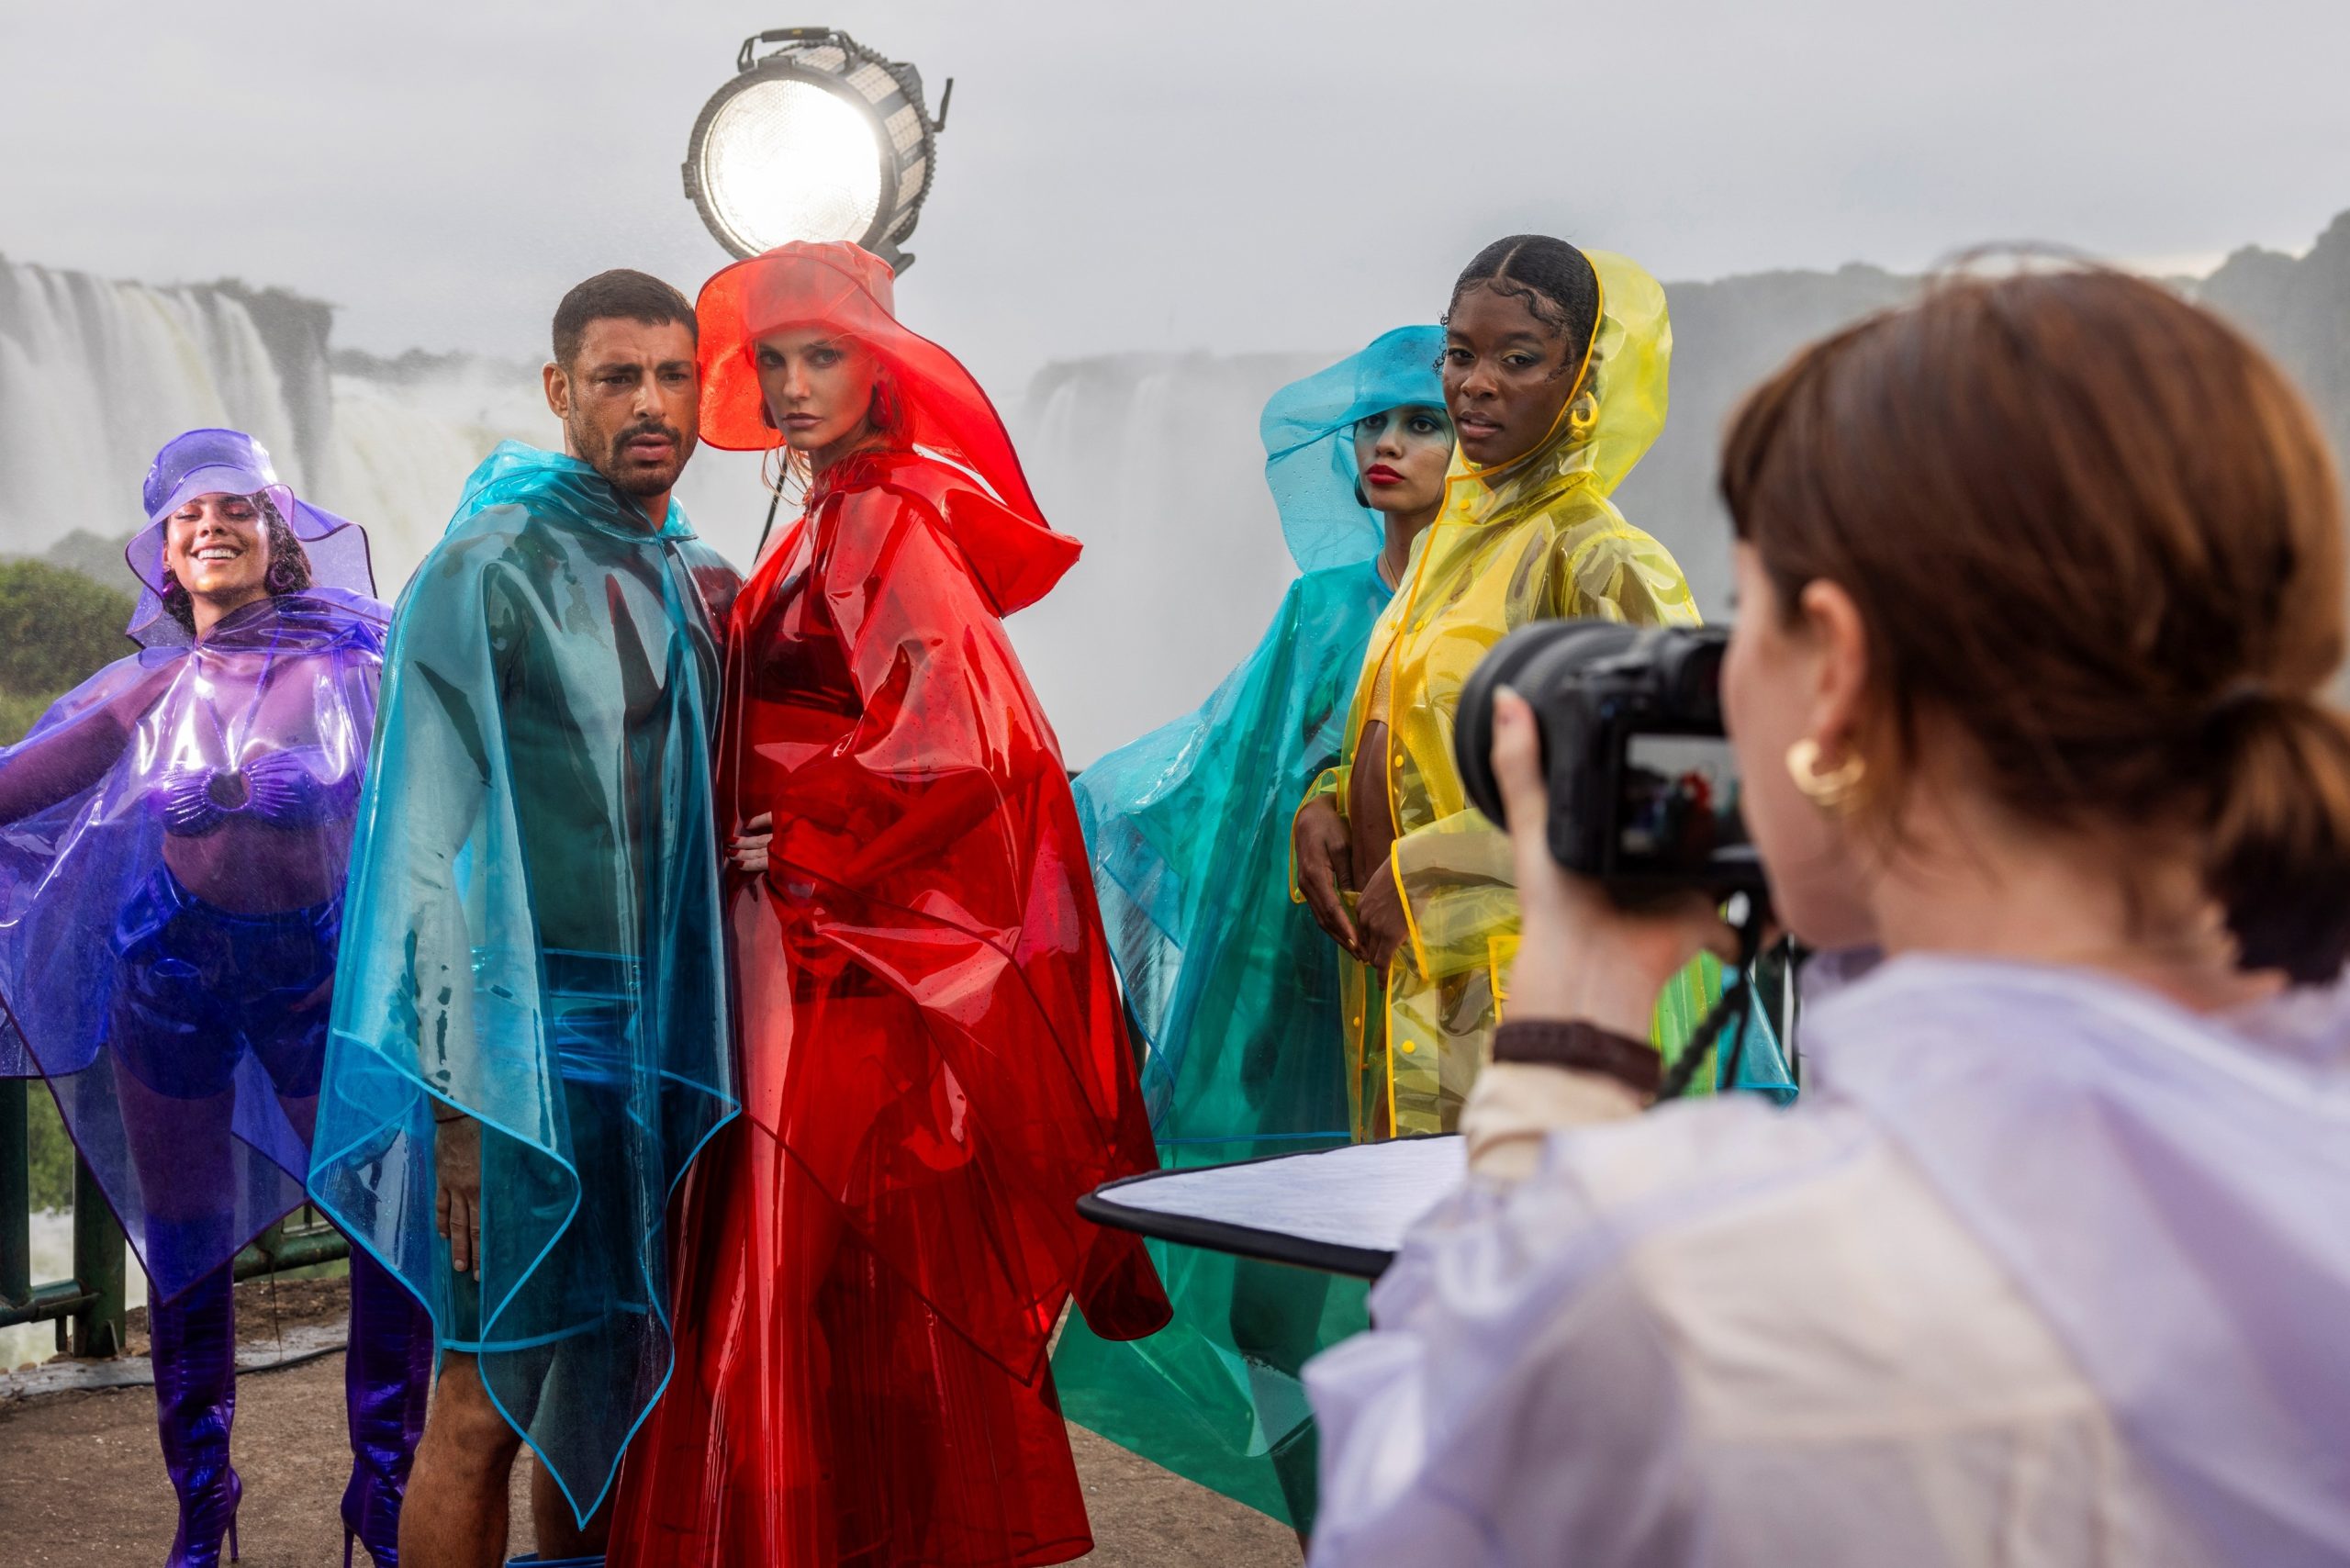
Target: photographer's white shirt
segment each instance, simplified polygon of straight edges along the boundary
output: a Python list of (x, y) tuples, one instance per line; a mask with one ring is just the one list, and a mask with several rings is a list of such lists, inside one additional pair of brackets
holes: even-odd
[(2143, 1565), (2350, 1562), (2350, 1134), (2338, 996), (2306, 996), (2246, 1029), (2196, 1018), (2133, 988), (2074, 971), (1912, 957), (1807, 1013), (1805, 1099), (1787, 1112), (1751, 1097), (1691, 1103), (1550, 1137), (1536, 1172), (1515, 1187), (1475, 1182), (1420, 1226), (1372, 1296), (1376, 1328), (1311, 1362), (1306, 1376), (1323, 1428), (1322, 1494), (1312, 1559), (1318, 1565), (1623, 1564)]

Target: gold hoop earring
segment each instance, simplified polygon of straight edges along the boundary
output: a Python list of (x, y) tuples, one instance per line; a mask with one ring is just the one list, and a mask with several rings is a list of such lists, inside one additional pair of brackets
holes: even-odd
[(1596, 400), (1587, 392), (1579, 392), (1570, 402), (1567, 416), (1567, 424), (1570, 439), (1579, 442), (1588, 440), (1596, 424), (1597, 415)]
[(1820, 748), (1817, 741), (1807, 737), (1792, 744), (1786, 755), (1786, 767), (1796, 787), (1817, 808), (1838, 813), (1849, 809), (1867, 769), (1864, 759), (1857, 754), (1851, 755), (1838, 767), (1823, 774), (1818, 767)]

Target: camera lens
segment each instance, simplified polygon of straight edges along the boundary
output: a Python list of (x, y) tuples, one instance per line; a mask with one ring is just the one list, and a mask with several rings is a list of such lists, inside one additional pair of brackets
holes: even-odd
[(1718, 728), (1720, 722), (1719, 682), (1726, 644), (1721, 633), (1695, 632), (1663, 642), (1661, 674), (1671, 712), (1684, 721)]
[(1547, 772), (1552, 715), (1561, 708), (1587, 665), (1622, 651), (1640, 635), (1635, 627), (1595, 620), (1540, 622), (1519, 628), (1500, 640), (1477, 666), (1462, 689), (1456, 720), (1455, 750), (1468, 800), (1497, 825), (1505, 823), (1500, 792), (1491, 767), (1493, 700), (1496, 689), (1508, 685), (1534, 708)]
[(1538, 623), (1505, 636), (1476, 666), (1463, 689), (1456, 716), (1455, 750), (1468, 800), (1497, 824), (1505, 822), (1497, 784), (1492, 773), (1493, 698), (1496, 689), (1507, 685), (1527, 695), (1516, 677), (1547, 644), (1549, 635), (1561, 629), (1560, 623)]

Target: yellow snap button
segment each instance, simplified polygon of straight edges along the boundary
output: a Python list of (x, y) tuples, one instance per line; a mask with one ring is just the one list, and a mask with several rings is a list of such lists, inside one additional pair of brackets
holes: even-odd
[(1399, 753), (1393, 758), (1393, 767), (1400, 770), (1404, 767), (1405, 758)]
[(1399, 1048), (1401, 1052), (1407, 1055), (1415, 1053), (1416, 1047), (1414, 1042), (1407, 1040), (1401, 1043)]
[(1358, 1016), (1352, 1019), (1352, 1026), (1359, 1027), (1362, 1026), (1363, 1019)]

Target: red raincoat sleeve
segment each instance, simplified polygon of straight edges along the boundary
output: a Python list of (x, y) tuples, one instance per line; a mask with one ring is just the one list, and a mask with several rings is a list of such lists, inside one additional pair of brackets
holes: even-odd
[[(755, 1019), (744, 1062), (753, 1114), (772, 1105), (778, 1137), (828, 1189), (869, 1244), (947, 1319), (1011, 1371), (1032, 1376), (1069, 1292), (1100, 1335), (1133, 1338), (1167, 1321), (1168, 1303), (1137, 1238), (1096, 1228), (1076, 1216), (1076, 1199), (1103, 1182), (1157, 1165), (1087, 869), (1087, 857), (1058, 749), (994, 610), (938, 506), (910, 489), (873, 486), (841, 495), (820, 510), (806, 554), (789, 542), (776, 555), (808, 558), (811, 608), (852, 691), (845, 732), (826, 745), (780, 745), (743, 771), (742, 816), (771, 810), (776, 832), (767, 890), (774, 934), (743, 957), (745, 969), (779, 953), (785, 974), (744, 977), (746, 1014), (764, 998), (790, 1013), (779, 1051), (757, 1052)], [(954, 497), (955, 516), (993, 502), (967, 490)], [(753, 584), (753, 598), (773, 591), (773, 570)]]

